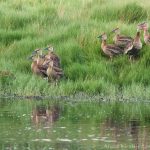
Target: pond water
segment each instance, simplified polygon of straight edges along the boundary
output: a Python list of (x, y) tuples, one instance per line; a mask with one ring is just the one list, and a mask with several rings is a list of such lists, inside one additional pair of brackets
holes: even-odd
[(8, 100), (2, 99), (0, 102), (0, 150), (49, 150), (53, 149), (60, 150), (87, 150), (96, 149), (101, 150), (115, 149), (122, 150), (120, 149), (142, 150), (150, 150), (150, 109), (149, 104), (139, 103), (128, 103), (114, 102), (110, 103), (94, 102), (72, 102), (45, 100)]

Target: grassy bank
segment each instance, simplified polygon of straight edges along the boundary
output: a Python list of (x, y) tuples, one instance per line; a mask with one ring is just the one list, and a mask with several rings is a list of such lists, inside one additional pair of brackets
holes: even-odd
[[(96, 37), (103, 32), (109, 33), (114, 28), (118, 26), (120, 27), (122, 33), (134, 37), (136, 32), (136, 24), (144, 20), (144, 21), (149, 19), (149, 7), (150, 2), (147, 0), (138, 1), (134, 0), (119, 1), (115, 0), (79, 0), (75, 1), (67, 0), (47, 0), (43, 1), (37, 0), (36, 1), (30, 0), (16, 0), (12, 1), (8, 0), (1, 0), (0, 3), (0, 42), (0, 71), (9, 71), (14, 74), (14, 76), (10, 75), (0, 74), (0, 94), (9, 93), (9, 94), (14, 93), (21, 95), (68, 95), (80, 92), (97, 95), (97, 94), (106, 95), (113, 97), (121, 93), (124, 97), (132, 97), (149, 98), (150, 94), (149, 78), (150, 74), (150, 57), (149, 47), (145, 46), (141, 51), (139, 60), (131, 63), (126, 55), (116, 58), (112, 62), (105, 56), (100, 48), (100, 42)], [(30, 66), (31, 62), (26, 59), (36, 47), (45, 47), (49, 44), (51, 44), (56, 48), (56, 52), (60, 57), (65, 76), (57, 87), (52, 84), (49, 84), (44, 80), (32, 74)], [(112, 43), (112, 35), (110, 35), (108, 40)]]

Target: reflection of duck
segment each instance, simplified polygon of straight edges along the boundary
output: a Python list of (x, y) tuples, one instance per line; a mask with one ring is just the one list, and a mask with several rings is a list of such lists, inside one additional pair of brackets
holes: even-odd
[(130, 125), (131, 129), (130, 132), (132, 136), (135, 146), (135, 150), (138, 150), (139, 148), (139, 142), (138, 138), (139, 130), (139, 120), (135, 119), (134, 119), (130, 121)]
[(34, 108), (32, 114), (32, 119), (33, 123), (37, 124), (42, 123), (48, 123), (50, 124), (56, 121), (57, 121), (57, 120), (59, 117), (60, 110), (58, 106), (56, 105), (49, 107), (43, 106), (44, 105), (40, 106), (36, 106), (35, 110)]
[(105, 137), (107, 137), (109, 138), (105, 140), (107, 141), (108, 139), (112, 139), (110, 140), (114, 141), (114, 145), (111, 146), (114, 147), (117, 149), (118, 148), (119, 150), (120, 145), (119, 140), (120, 130), (121, 126), (119, 122), (118, 121), (118, 120), (113, 119), (115, 118), (108, 117), (107, 119), (106, 117), (106, 121), (105, 119), (101, 126), (100, 137), (105, 139)]
[(131, 130), (131, 134), (134, 135), (138, 133), (138, 131), (139, 121), (135, 119), (134, 119), (130, 121)]

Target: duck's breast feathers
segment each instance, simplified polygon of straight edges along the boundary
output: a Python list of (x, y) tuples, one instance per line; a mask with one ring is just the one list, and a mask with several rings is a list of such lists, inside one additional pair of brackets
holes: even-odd
[(141, 49), (142, 48), (142, 44), (141, 40), (135, 40), (133, 43), (133, 47), (136, 49)]

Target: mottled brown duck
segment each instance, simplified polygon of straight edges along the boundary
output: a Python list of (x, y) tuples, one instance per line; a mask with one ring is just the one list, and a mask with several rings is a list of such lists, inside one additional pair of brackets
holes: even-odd
[(111, 61), (113, 57), (117, 55), (123, 54), (124, 52), (124, 50), (118, 46), (114, 44), (107, 44), (106, 39), (107, 41), (107, 37), (106, 33), (101, 34), (103, 35), (98, 36), (98, 38), (102, 39), (101, 46), (101, 48), (106, 55), (110, 57)]
[(62, 69), (59, 68), (54, 66), (53, 63), (53, 61), (50, 61), (48, 67), (47, 71), (48, 81), (51, 82), (49, 81), (54, 81), (58, 82), (63, 75), (63, 73)]
[(148, 31), (148, 23), (146, 22), (143, 23), (138, 26), (141, 26), (143, 31), (144, 31), (144, 41), (146, 45), (150, 45), (150, 35)]
[(31, 69), (33, 73), (42, 77), (47, 77), (47, 73), (46, 72), (47, 68), (43, 67), (45, 66), (39, 65), (37, 62), (37, 58), (38, 60), (37, 56), (33, 55), (32, 55), (28, 58), (31, 59), (32, 59)]
[(128, 47), (126, 47), (125, 52), (125, 54), (128, 54), (130, 59), (136, 58), (139, 54), (140, 50), (141, 49), (142, 49), (141, 35), (140, 30), (143, 29), (139, 26), (137, 26), (137, 32), (133, 42), (133, 48), (131, 49), (129, 48), (128, 50)]
[(32, 54), (32, 55), (37, 57), (37, 64), (39, 65), (43, 65), (44, 61), (45, 61), (45, 57), (42, 52), (42, 49), (38, 48), (34, 50)]
[(115, 44), (120, 47), (123, 48), (127, 49), (125, 48), (128, 47), (128, 49), (132, 49), (133, 47), (133, 38), (129, 36), (121, 35), (120, 34), (120, 29), (118, 28), (115, 29), (111, 32), (116, 34), (115, 35), (113, 39)]
[(53, 61), (53, 65), (56, 67), (60, 67), (60, 60), (58, 56), (54, 53), (54, 48), (52, 46), (49, 46), (43, 50), (48, 50), (48, 54), (46, 56), (45, 54), (45, 59), (48, 63), (49, 60), (51, 60)]

